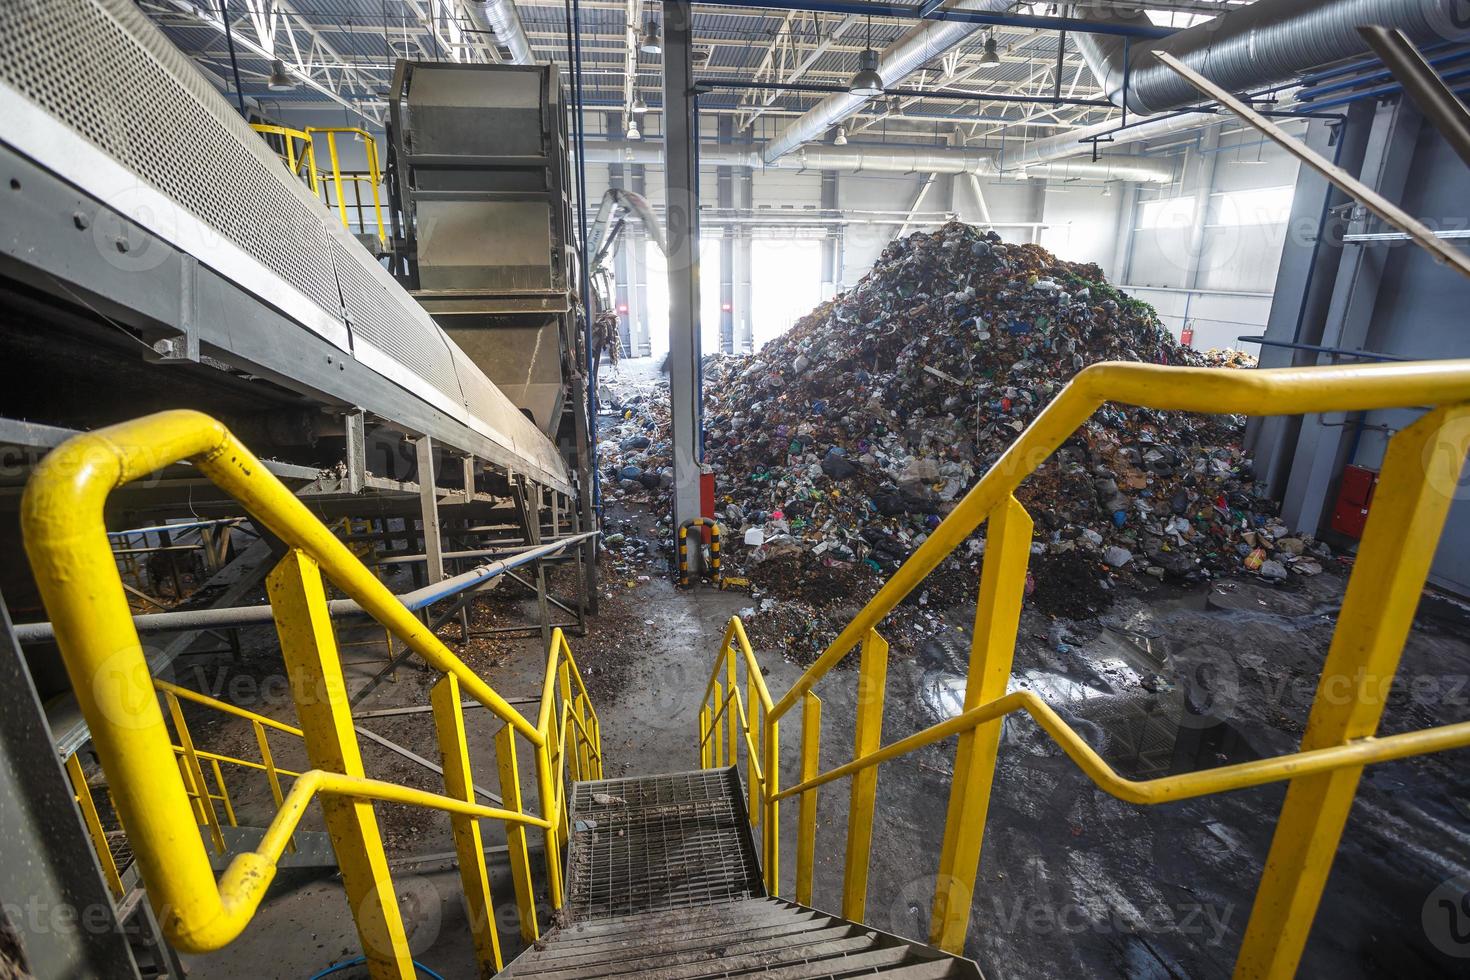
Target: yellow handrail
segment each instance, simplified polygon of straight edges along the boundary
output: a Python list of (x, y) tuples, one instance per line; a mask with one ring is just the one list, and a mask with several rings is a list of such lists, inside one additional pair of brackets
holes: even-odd
[[(998, 746), (1000, 718), (1024, 710), (1103, 790), (1130, 803), (1157, 804), (1282, 781), (1292, 782), (1236, 968), (1237, 977), (1289, 976), (1296, 968), (1363, 766), (1470, 745), (1470, 721), (1377, 739), (1375, 732), (1470, 442), (1470, 360), (1233, 372), (1133, 364), (1098, 364), (1077, 374), (775, 705), (767, 707), (763, 732), (741, 707), (732, 638), (739, 639), (752, 692), (765, 687), (737, 616), (726, 629), (699, 712), (701, 762), (724, 765), (718, 726), (730, 714), (730, 764), (736, 762), (736, 727), (744, 726), (754, 813), (763, 808), (767, 888), (774, 893), (779, 883), (779, 801), (801, 799), (796, 886), (798, 901), (810, 901), (817, 788), (853, 776), (843, 908), (848, 918), (863, 918), (876, 766), (952, 736), (960, 736), (931, 921), (930, 942), (956, 953), (963, 949)], [(1019, 484), (1107, 400), (1159, 410), (1264, 415), (1436, 406), (1390, 441), (1370, 515), (1300, 751), (1285, 756), (1143, 781), (1122, 778), (1040, 698), (1028, 691), (1006, 693), (1032, 537), (1031, 519), (1012, 495)], [(964, 709), (960, 715), (883, 747), (879, 739), (887, 647), (874, 628), (951, 552), (985, 521), (989, 521)], [(821, 707), (812, 687), (862, 642), (857, 746), (852, 761), (820, 774), (817, 770)], [(801, 779), (786, 790), (778, 787), (778, 722), (799, 701), (804, 704)]]
[(1188, 368), (1129, 363), (1099, 363), (1079, 371), (854, 618), (774, 706), (772, 717), (779, 720), (839, 662), (996, 509), (1043, 462), (1102, 405), (1110, 401), (1158, 410), (1173, 410), (1209, 414), (1288, 415), (1449, 404), (1470, 400), (1470, 360), (1228, 371), (1209, 368)]
[[(279, 137), (282, 144), (278, 154), (294, 176), (305, 177), (310, 188), (329, 208), (335, 207), (344, 228), (350, 229), (344, 183), (367, 184), (370, 191), (377, 236), (381, 244), (387, 245), (387, 235), (383, 218), (379, 186), (382, 180), (376, 139), (365, 130), (353, 127), (311, 127), (301, 130), (271, 124), (253, 123), (250, 127), (262, 135)], [(343, 171), (336, 143), (338, 134), (351, 134), (362, 141), (369, 169), (367, 175)], [(316, 165), (315, 138), (319, 134), (326, 136), (330, 172), (319, 172)], [(322, 177), (330, 178), (336, 198), (329, 197), (322, 186)], [(299, 141), (303, 144), (298, 152), (297, 145)]]
[[(152, 902), (170, 939), (187, 952), (212, 951), (234, 939), (253, 915), (306, 804), (319, 793), (328, 798), (406, 803), (441, 810), (460, 818), (495, 819), (547, 831), (549, 863), (555, 863), (558, 826), (549, 750), (562, 751), (559, 731), (531, 723), (460, 660), (421, 622), (220, 423), (194, 411), (168, 411), (73, 437), (50, 453), (31, 475), (21, 505), (25, 546), (63, 658)], [(342, 773), (315, 768), (299, 775), (257, 850), (236, 856), (217, 884), (202, 841), (194, 830), (191, 804), (107, 538), (102, 512), (112, 489), (186, 459), (292, 549), (270, 579), (271, 598), (303, 726), (298, 729), (229, 705), (230, 714), (306, 737), (309, 755), (346, 767)], [(318, 570), (409, 647), (534, 746), (544, 817), (367, 779), (361, 770)], [(412, 967), (371, 811), (329, 809), (328, 825), (343, 863), (344, 882), (374, 899), (353, 904), (374, 975), (412, 975)], [(574, 709), (590, 737), (585, 753), (601, 770), (600, 727), (564, 637), (559, 636), (548, 657), (581, 691)], [(222, 706), (202, 695), (160, 681), (165, 696)], [(469, 779), (446, 759), (446, 786), (453, 772), (463, 790)], [(534, 916), (534, 898), (518, 884), (518, 901)], [(560, 875), (552, 874), (553, 906), (561, 907)], [(177, 749), (185, 755), (208, 759), (185, 741)], [(549, 718), (549, 703), (542, 703), (540, 718)]]

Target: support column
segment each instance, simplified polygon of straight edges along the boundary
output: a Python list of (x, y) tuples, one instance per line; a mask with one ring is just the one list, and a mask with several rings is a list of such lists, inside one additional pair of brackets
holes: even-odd
[(700, 514), (701, 431), (702, 427), (700, 363), (700, 294), (698, 186), (698, 122), (692, 63), (692, 16), (690, 0), (667, 0), (663, 3), (666, 208), (666, 234), (669, 250), (668, 260), (670, 344), (669, 365), (674, 476), (673, 520), (675, 528)]
[[(736, 237), (737, 233), (733, 224), (728, 222), (722, 230), (720, 264), (720, 302), (719, 345), (722, 353), (731, 353), (735, 351), (734, 282)], [(736, 209), (733, 167), (725, 166), (717, 167), (717, 206), (724, 214), (728, 215)], [(726, 145), (733, 141), (734, 121), (733, 116), (721, 116), (718, 120), (719, 143)]]
[[(629, 247), (633, 239), (633, 228), (627, 225), (614, 248), (613, 255), (614, 294), (613, 301), (619, 324), (619, 341), (623, 356), (634, 356), (631, 294)], [(609, 165), (609, 183), (611, 187), (626, 188), (627, 182), (624, 165), (617, 163)]]
[[(625, 238), (626, 247), (631, 249), (631, 279), (632, 287), (629, 292), (630, 328), (633, 356), (643, 357), (651, 355), (650, 329), (648, 310), (646, 251), (648, 240), (640, 222), (630, 227), (631, 239)], [(643, 164), (630, 166), (631, 190), (646, 198), (646, 179)]]
[[(840, 233), (840, 226), (828, 225), (822, 245), (821, 296), (824, 300), (833, 296), (837, 291), (841, 273), (838, 256), (839, 248), (838, 237)], [(839, 210), (839, 176), (834, 170), (821, 172), (820, 207), (825, 212), (831, 213)]]
[[(753, 301), (751, 284), (753, 277), (753, 234), (751, 226), (743, 226), (738, 230), (735, 266), (735, 303), (736, 349), (742, 352), (750, 352), (754, 350), (753, 331)], [(737, 207), (747, 213), (754, 212), (753, 168), (743, 167), (738, 170), (736, 177), (736, 192)]]
[[(1214, 183), (1219, 156), (1217, 152), (1221, 127), (1216, 126), (1206, 130), (1201, 136), (1199, 146), (1192, 152), (1196, 162), (1194, 186), (1194, 206), (1192, 220), (1190, 244), (1185, 258), (1187, 263), (1181, 286), (1191, 290), (1197, 288), (1203, 269), (1202, 264), (1211, 193)], [(1189, 326), (1187, 318), (1183, 326)]]
[[(1347, 222), (1337, 208), (1349, 199), (1312, 168), (1303, 166), (1299, 171), (1291, 214), (1275, 285), (1265, 337), (1270, 341), (1314, 343), (1320, 338), (1341, 257)], [(1283, 495), (1302, 421), (1301, 417), (1252, 417), (1247, 423), (1244, 446), (1255, 457), (1257, 482), (1264, 485), (1274, 498)], [(1313, 119), (1304, 138), (1308, 146), (1354, 175), (1361, 169), (1374, 107), (1366, 102), (1348, 107), (1346, 125)], [(1262, 346), (1259, 366), (1266, 368), (1313, 364), (1316, 357), (1289, 348)]]
[[(1296, 451), (1283, 498), (1283, 518), (1293, 530), (1316, 534), (1330, 506), (1331, 495), (1350, 451), (1351, 429), (1335, 417), (1325, 426), (1323, 415), (1303, 416)], [(1386, 248), (1349, 244), (1342, 253), (1332, 298), (1319, 345), (1355, 350), (1368, 347), (1369, 333), (1379, 296), (1381, 280), (1390, 251)], [(1401, 99), (1377, 106), (1359, 179), (1390, 200), (1402, 200), (1423, 120), (1409, 100)], [(1368, 232), (1376, 220), (1363, 209), (1355, 209), (1349, 233)]]

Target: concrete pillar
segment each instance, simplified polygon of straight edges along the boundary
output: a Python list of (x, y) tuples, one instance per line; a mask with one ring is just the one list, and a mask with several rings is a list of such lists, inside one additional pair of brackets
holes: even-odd
[(666, 0), (662, 3), (664, 36), (664, 154), (666, 182), (666, 235), (668, 244), (669, 328), (669, 366), (674, 476), (673, 514), (675, 526), (700, 515), (700, 487), (702, 430), (698, 164), (699, 131), (692, 62), (692, 12), (689, 0)]

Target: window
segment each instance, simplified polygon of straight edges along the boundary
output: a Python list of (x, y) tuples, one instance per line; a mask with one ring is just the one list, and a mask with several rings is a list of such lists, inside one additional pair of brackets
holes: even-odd
[(1168, 198), (1144, 202), (1140, 210), (1139, 228), (1143, 230), (1161, 230), (1180, 229), (1188, 227), (1194, 222), (1195, 196)]
[(1283, 224), (1289, 220), (1295, 190), (1293, 186), (1275, 187), (1229, 192), (1212, 195), (1210, 225), (1218, 227)]

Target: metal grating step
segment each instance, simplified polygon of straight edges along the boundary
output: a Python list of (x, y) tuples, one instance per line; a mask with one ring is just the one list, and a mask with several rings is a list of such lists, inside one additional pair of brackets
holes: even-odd
[(737, 774), (731, 769), (577, 783), (572, 792), (572, 834), (569, 843), (570, 919), (582, 922), (752, 898), (764, 895)]
[(521, 980), (712, 980), (758, 976), (780, 980), (843, 980), (880, 975), (905, 980), (982, 980), (974, 962), (781, 899), (765, 897), (737, 774), (727, 769), (575, 784), (573, 788), (568, 863), (570, 885), (567, 923), (517, 958), (501, 976)]
[(711, 980), (754, 975), (782, 980), (833, 980), (876, 975), (912, 980), (981, 980), (975, 964), (900, 938), (777, 899), (751, 899), (718, 905), (572, 924), (545, 937), (540, 947), (521, 955), (502, 976), (524, 980)]

